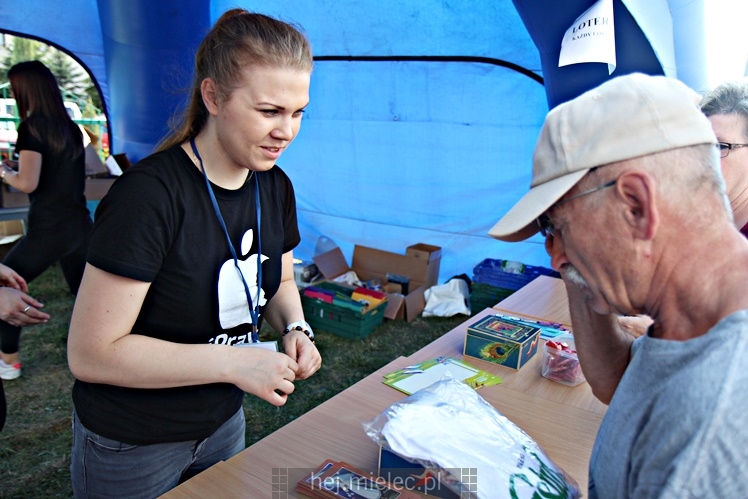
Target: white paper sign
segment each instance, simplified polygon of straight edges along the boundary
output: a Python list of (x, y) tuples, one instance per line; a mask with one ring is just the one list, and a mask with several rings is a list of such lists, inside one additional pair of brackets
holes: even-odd
[(123, 173), (115, 158), (113, 156), (109, 156), (105, 161), (105, 165), (107, 169), (112, 176), (119, 176)]
[(564, 36), (561, 47), (558, 66), (561, 67), (573, 64), (595, 62), (608, 64), (609, 75), (614, 71), (616, 66), (615, 35), (612, 0), (599, 0), (575, 20), (567, 30)]

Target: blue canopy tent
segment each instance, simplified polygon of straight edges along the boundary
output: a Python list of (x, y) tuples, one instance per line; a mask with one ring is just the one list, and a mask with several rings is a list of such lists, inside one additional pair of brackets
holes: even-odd
[[(562, 33), (595, 0), (491, 0), (471, 2), (368, 0), (297, 2), (286, 0), (167, 0), (156, 2), (141, 0), (26, 0), (22, 3), (0, 0), (0, 31), (41, 39), (67, 51), (86, 67), (102, 92), (110, 128), (111, 152), (125, 152), (133, 162), (147, 155), (168, 130), (167, 122), (186, 100), (194, 51), (213, 21), (224, 11), (237, 5), (299, 24), (309, 36), (316, 58), (309, 105), (299, 137), (279, 162), (295, 183), (303, 241), (296, 256), (311, 258), (320, 235), (334, 240), (349, 257), (354, 243), (401, 253), (410, 244), (422, 242), (443, 247), (441, 282), (458, 273), (468, 273), (485, 257), (515, 260), (534, 265), (550, 266), (540, 236), (513, 245), (496, 241), (485, 235), (490, 227), (526, 191), (530, 181), (532, 149), (547, 109), (609, 78), (632, 70), (661, 74), (684, 62), (691, 87), (700, 89), (701, 46), (692, 41), (693, 32), (679, 28), (678, 19), (693, 23), (703, 16), (703, 2), (614, 0), (619, 68), (609, 77), (603, 63), (556, 67)], [(678, 52), (679, 40), (688, 40), (688, 57)]]

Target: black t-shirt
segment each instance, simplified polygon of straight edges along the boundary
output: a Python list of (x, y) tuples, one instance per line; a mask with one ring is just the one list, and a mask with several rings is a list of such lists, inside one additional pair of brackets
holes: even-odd
[[(238, 277), (227, 241), (210, 200), (203, 176), (180, 146), (147, 157), (126, 171), (113, 185), (98, 207), (88, 254), (89, 264), (108, 272), (151, 284), (132, 332), (173, 342), (195, 344), (233, 344), (248, 341), (251, 319), (243, 285)], [(72, 392), (76, 411), (84, 426), (100, 435), (128, 443), (139, 444), (200, 439), (209, 436), (240, 408), (244, 393), (232, 384), (214, 384), (162, 389), (136, 389), (76, 381)], [(281, 274), (281, 256), (299, 243), (294, 192), (290, 180), (280, 168), (276, 166), (265, 172), (255, 172), (260, 187), (262, 274), (262, 306), (273, 297), (279, 286)], [(254, 302), (257, 295), (257, 218), (255, 206), (255, 180), (251, 177), (239, 190), (227, 190), (211, 184)]]
[[(86, 227), (90, 216), (88, 211), (84, 194), (85, 182), (85, 159), (82, 137), (79, 145), (73, 152), (55, 153), (43, 139), (52, 125), (49, 119), (41, 117), (30, 117), (20, 123), (15, 150), (17, 154), (25, 150), (37, 152), (42, 155), (41, 172), (37, 188), (29, 194), (30, 205), (28, 216), (28, 231), (50, 230), (71, 232), (78, 227)], [(73, 137), (80, 137), (81, 133), (77, 125), (70, 121), (71, 133)], [(39, 140), (32, 133), (31, 128), (38, 132)]]

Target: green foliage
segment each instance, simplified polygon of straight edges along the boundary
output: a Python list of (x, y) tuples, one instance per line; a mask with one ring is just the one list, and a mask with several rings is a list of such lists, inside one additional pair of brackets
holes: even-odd
[(104, 108), (100, 93), (95, 85), (89, 80), (90, 85), (85, 90), (85, 94), (87, 97), (87, 104), (82, 110), (83, 116), (86, 118), (91, 118), (96, 117), (101, 113)]
[(13, 41), (11, 50), (3, 62), (3, 75), (4, 81), (7, 81), (7, 70), (13, 65), (19, 62), (30, 60), (37, 60), (44, 56), (44, 46), (41, 42), (27, 38), (17, 37), (10, 37)]
[(100, 94), (87, 73), (73, 58), (63, 51), (39, 41), (21, 37), (5, 36), (10, 42), (5, 51), (5, 56), (0, 58), (0, 85), (8, 82), (7, 72), (15, 63), (32, 60), (41, 60), (55, 76), (59, 85), (63, 92), (65, 100), (71, 100), (78, 104), (85, 118), (93, 118), (99, 115), (103, 106)]
[[(72, 498), (69, 473), (70, 458), (72, 401), (70, 395), (74, 379), (68, 369), (66, 358), (67, 331), (74, 300), (67, 289), (59, 266), (54, 266), (30, 284), (30, 293), (45, 304), (45, 309), (54, 317), (46, 324), (23, 329), (21, 350), (24, 372), (20, 379), (3, 382), (9, 403), (7, 424), (0, 436), (0, 498)], [(313, 408), (398, 357), (409, 355), (463, 322), (464, 315), (451, 318), (419, 318), (409, 324), (401, 321), (387, 321), (366, 338), (359, 340), (349, 340), (324, 331), (315, 331), (318, 346), (323, 358), (323, 367), (308, 380), (297, 381), (295, 391), (283, 407), (276, 407), (252, 396), (246, 396), (244, 406), (247, 423), (247, 446), (252, 444)], [(260, 335), (265, 339), (278, 338), (274, 332), (264, 327)]]
[(54, 74), (60, 88), (77, 99), (87, 95), (85, 91), (91, 84), (90, 79), (76, 62), (65, 53), (53, 47), (49, 47), (41, 60), (50, 70)]

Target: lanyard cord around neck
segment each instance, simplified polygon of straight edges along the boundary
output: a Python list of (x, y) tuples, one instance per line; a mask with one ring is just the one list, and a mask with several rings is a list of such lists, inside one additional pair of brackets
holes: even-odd
[(260, 295), (262, 291), (262, 264), (261, 257), (262, 253), (261, 246), (261, 211), (258, 175), (253, 172), (255, 187), (256, 218), (257, 234), (257, 303), (254, 307), (249, 287), (239, 265), (236, 251), (232, 243), (225, 223), (221, 213), (213, 190), (211, 186), (201, 157), (195, 144), (194, 137), (190, 141), (192, 150), (199, 162), (205, 181), (206, 187), (216, 215), (225, 235), (236, 268), (242, 281), (247, 299), (251, 319), (252, 341), (259, 342), (258, 328)]

